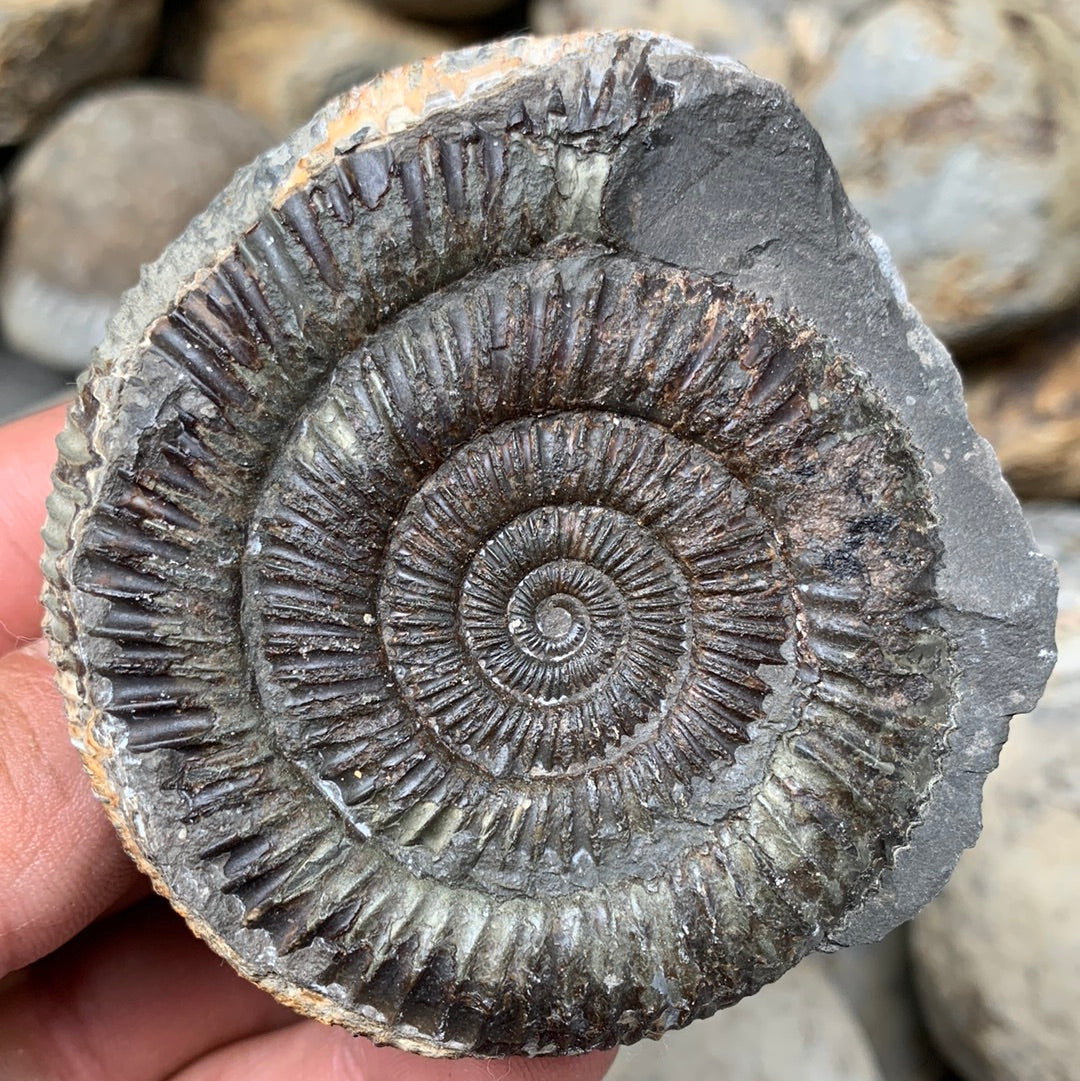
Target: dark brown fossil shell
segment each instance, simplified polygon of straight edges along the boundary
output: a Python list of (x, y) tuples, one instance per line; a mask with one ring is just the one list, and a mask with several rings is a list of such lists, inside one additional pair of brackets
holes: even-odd
[(815, 949), (876, 936), (917, 909), (940, 885), (977, 823), (978, 790), (1010, 713), (1031, 704), (1051, 663), (1052, 579), (988, 453), (967, 428), (949, 361), (903, 301), (888, 265), (844, 200), (816, 138), (779, 88), (665, 40), (628, 34), (503, 44), (445, 57), (353, 93), (241, 176), (133, 290), (71, 412), (47, 528), (48, 625), (80, 748), (129, 848), (201, 935), (241, 971), (297, 1007), (379, 1040), (439, 1055), (575, 1052), (656, 1035), (740, 999)]

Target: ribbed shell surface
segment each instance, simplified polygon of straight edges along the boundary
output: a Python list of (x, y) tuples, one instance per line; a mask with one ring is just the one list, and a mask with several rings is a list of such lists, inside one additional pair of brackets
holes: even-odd
[[(832, 939), (909, 841), (942, 767), (957, 700), (958, 647), (940, 585), (945, 547), (928, 453), (862, 364), (795, 309), (731, 285), (731, 275), (636, 250), (611, 223), (637, 211), (609, 182), (623, 156), (663, 147), (683, 67), (705, 80), (709, 62), (662, 40), (605, 35), (559, 43), (512, 43), (402, 73), (333, 107), (304, 138), (324, 141), (233, 183), (263, 193), (257, 214), (212, 208), (213, 256), (187, 274), (164, 260), (143, 290), (169, 297), (151, 317), (115, 331), (71, 409), (47, 528), (48, 624), (80, 747), (127, 845), (200, 934), (242, 972), (298, 1008), (380, 1040), (439, 1056), (572, 1053), (660, 1034), (740, 999)], [(725, 67), (722, 88), (770, 123), (791, 107)]]

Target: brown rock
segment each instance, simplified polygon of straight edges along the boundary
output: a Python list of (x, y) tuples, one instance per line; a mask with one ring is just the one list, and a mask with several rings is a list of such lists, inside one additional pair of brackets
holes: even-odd
[(1025, 498), (1080, 499), (1080, 316), (1076, 316), (1049, 333), (1033, 338), (1015, 351), (997, 358), (989, 364), (965, 376), (966, 397), (973, 426), (994, 446), (1005, 474), (1016, 491)]
[(15, 4), (5, 3), (0, 14), (0, 144), (16, 143), (53, 112), (63, 99), (79, 88), (101, 78), (132, 74), (140, 70), (152, 52), (162, 0), (21, 0)]
[(153, 258), (219, 190), (237, 168), (267, 146), (271, 138), (259, 122), (224, 103), (191, 91), (144, 84), (101, 92), (83, 99), (58, 118), (17, 162), (12, 174), (10, 222), (0, 263), (0, 323), (12, 348), (50, 365), (74, 370), (85, 366), (124, 290), (136, 282), (141, 264)]
[(379, 7), (395, 15), (410, 18), (428, 19), (439, 22), (464, 22), (491, 17), (508, 8), (514, 0), (378, 0)]
[(997, 770), (989, 779), (984, 793), (984, 828), (978, 844), (963, 856), (947, 888), (915, 920), (913, 942), (917, 979), (931, 1032), (962, 1075), (970, 1081), (1080, 1081), (1080, 771), (1080, 727), (1077, 723), (1080, 673), (1080, 507), (1062, 504), (1027, 507), (1037, 542), (1059, 562), (1061, 592), (1057, 627), (1059, 660), (1039, 707), (1030, 715), (1015, 718)]
[(391, 67), (433, 55), (461, 42), (446, 32), (404, 21), (367, 5), (346, 0), (323, 0), (315, 5), (308, 0), (202, 0), (191, 8), (178, 36), (186, 40), (187, 56), (174, 56), (173, 65), (207, 90), (260, 117), (281, 136), (305, 121), (329, 99)]

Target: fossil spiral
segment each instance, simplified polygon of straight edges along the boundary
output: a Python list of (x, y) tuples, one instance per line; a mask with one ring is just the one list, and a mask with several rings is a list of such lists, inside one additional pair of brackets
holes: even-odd
[(749, 994), (814, 949), (875, 937), (917, 909), (938, 887), (976, 826), (979, 785), (1010, 715), (1030, 704), (1048, 673), (1053, 582), (984, 446), (969, 432), (949, 361), (899, 294), (886, 259), (847, 206), (816, 138), (779, 88), (664, 39), (624, 34), (486, 46), (395, 73), (344, 98), (238, 178), (131, 293), (71, 411), (47, 527), (48, 626), (79, 745), (127, 845), (198, 931), (241, 971), (297, 1007), (371, 1037), (438, 1056), (570, 1053), (661, 1034)]

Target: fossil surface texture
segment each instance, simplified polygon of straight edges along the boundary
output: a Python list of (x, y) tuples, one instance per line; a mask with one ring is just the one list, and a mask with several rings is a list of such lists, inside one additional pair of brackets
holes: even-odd
[(77, 744), (129, 850), (196, 930), (240, 971), (301, 1011), (430, 1056), (574, 1053), (660, 1035), (757, 991), (811, 951), (875, 939), (921, 908), (977, 834), (980, 790), (1015, 713), (1032, 708), (1053, 662), (1054, 581), (988, 448), (967, 425), (956, 370), (906, 301), (885, 250), (850, 207), (816, 135), (779, 86), (662, 37), (612, 33), (487, 45), (398, 70), (351, 92), (240, 174), (128, 294), (70, 411), (46, 527), (47, 625)]

